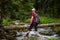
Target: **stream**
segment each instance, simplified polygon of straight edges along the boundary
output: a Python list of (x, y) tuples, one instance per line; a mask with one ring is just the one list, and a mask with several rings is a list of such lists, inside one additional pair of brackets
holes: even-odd
[[(52, 30), (50, 27), (45, 27), (47, 28), (38, 28), (38, 33), (40, 34), (36, 34), (40, 36), (38, 37), (39, 39), (37, 40), (48, 40), (50, 38), (58, 38), (56, 39), (60, 40), (60, 36), (54, 32)], [(18, 32), (17, 30), (17, 35), (21, 35), (15, 38), (18, 40), (23, 40), (24, 39), (26, 34), (28, 33), (26, 32)], [(33, 28), (32, 31), (29, 33), (29, 37), (34, 37), (35, 33)], [(27, 27), (28, 24), (25, 24), (24, 27)]]
[[(39, 39), (37, 40), (48, 40), (50, 38), (55, 38), (60, 39), (59, 35), (52, 31), (51, 28), (38, 28), (39, 35), (38, 33), (39, 37)], [(21, 35), (15, 39), (19, 40), (23, 40), (24, 39), (26, 34), (28, 33), (26, 32), (17, 32), (17, 35)], [(29, 34), (29, 37), (34, 37), (35, 33), (33, 28), (32, 30)]]

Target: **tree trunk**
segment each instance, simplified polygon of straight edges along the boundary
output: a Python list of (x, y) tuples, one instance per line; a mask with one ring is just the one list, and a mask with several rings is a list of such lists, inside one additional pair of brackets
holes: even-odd
[[(28, 29), (30, 25), (26, 25), (28, 26), (14, 26), (4, 27), (4, 29), (9, 30), (17, 30), (24, 29)], [(41, 24), (36, 27), (40, 28), (49, 27), (55, 28), (53, 27), (59, 27), (60, 25), (60, 23), (53, 23), (49, 24)]]
[(1, 0), (1, 8), (0, 19), (0, 28), (4, 26), (2, 24), (5, 12), (5, 0)]

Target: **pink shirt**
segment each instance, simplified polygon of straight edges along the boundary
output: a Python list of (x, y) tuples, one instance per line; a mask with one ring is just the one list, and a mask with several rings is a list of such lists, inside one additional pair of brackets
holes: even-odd
[(33, 16), (32, 22), (36, 22), (36, 13), (34, 12), (32, 12), (31, 18)]

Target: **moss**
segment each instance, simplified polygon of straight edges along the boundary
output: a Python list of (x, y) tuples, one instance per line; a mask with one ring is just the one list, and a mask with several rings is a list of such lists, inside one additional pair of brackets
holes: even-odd
[(50, 38), (47, 40), (59, 40), (56, 38)]

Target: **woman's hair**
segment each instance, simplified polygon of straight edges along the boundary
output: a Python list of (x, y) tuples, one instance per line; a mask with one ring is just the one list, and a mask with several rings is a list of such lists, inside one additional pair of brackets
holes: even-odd
[(34, 8), (33, 8), (32, 11), (36, 9)]

